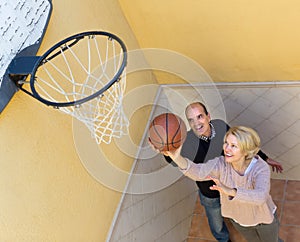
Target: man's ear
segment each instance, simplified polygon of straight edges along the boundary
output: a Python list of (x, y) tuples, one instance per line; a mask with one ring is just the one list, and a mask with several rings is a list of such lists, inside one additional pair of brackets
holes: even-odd
[(209, 121), (211, 121), (211, 117), (209, 112), (207, 115), (209, 119)]

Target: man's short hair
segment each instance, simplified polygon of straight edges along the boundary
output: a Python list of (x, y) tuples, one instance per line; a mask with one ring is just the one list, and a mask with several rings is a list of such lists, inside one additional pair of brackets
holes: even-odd
[(205, 114), (208, 115), (208, 111), (205, 105), (201, 102), (194, 102), (192, 103), (191, 103), (186, 107), (185, 112), (186, 114), (187, 109), (192, 106), (195, 105), (200, 105), (203, 109)]

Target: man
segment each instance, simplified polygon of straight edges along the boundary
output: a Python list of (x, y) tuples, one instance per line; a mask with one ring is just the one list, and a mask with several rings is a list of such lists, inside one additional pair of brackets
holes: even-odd
[[(230, 126), (221, 119), (212, 120), (204, 104), (198, 102), (189, 104), (186, 108), (185, 113), (188, 122), (191, 129), (188, 131), (187, 136), (182, 148), (181, 155), (190, 159), (195, 163), (203, 163), (207, 161), (223, 154), (223, 139)], [(209, 189), (215, 183), (212, 181), (195, 181), (199, 189), (199, 195), (201, 203), (204, 207), (211, 231), (216, 240), (220, 242), (225, 242), (230, 241), (228, 230), (221, 214), (220, 195), (218, 191)], [(257, 154), (270, 165), (272, 166), (273, 171), (282, 172), (283, 169), (281, 164), (269, 158), (261, 150)], [(165, 159), (170, 163), (174, 164), (171, 158), (165, 155)]]

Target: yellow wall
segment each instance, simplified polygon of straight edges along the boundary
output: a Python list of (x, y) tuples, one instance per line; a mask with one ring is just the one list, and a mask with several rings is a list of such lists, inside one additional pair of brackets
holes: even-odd
[[(214, 81), (251, 81), (298, 80), (300, 75), (300, 33), (299, 29), (300, 17), (299, 13), (300, 3), (296, 0), (287, 1), (281, 0), (246, 1), (234, 0), (225, 1), (215, 0), (166, 0), (162, 1), (158, 0), (147, 1), (135, 0), (119, 0), (123, 10), (142, 48), (160, 48), (173, 50), (185, 55), (197, 61), (212, 77)], [(174, 79), (162, 76), (157, 79), (162, 83), (171, 83)]]
[[(72, 119), (68, 116), (56, 110), (47, 107), (22, 92), (18, 92), (1, 114), (0, 119), (0, 209), (0, 241), (38, 241), (73, 241), (104, 241), (111, 224), (121, 193), (102, 185), (88, 173), (76, 151), (73, 138)], [(122, 13), (117, 0), (63, 0), (53, 0), (53, 10), (51, 18), (46, 34), (39, 52), (41, 54), (57, 42), (70, 35), (87, 30), (104, 30), (114, 33), (123, 39), (129, 49), (138, 48), (137, 42)], [(120, 168), (128, 171), (131, 167), (134, 158), (112, 150), (115, 146), (107, 145), (104, 150), (109, 154), (115, 154), (111, 159), (115, 159)], [(139, 141), (143, 130), (131, 130), (133, 137)], [(153, 78), (145, 77), (141, 74), (138, 78), (150, 83), (153, 82)], [(136, 85), (133, 80), (128, 86), (133, 89)], [(143, 114), (142, 125), (147, 121), (145, 114)]]

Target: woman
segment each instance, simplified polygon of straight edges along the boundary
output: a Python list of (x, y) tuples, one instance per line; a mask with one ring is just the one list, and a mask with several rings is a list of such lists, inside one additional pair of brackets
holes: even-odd
[(223, 216), (229, 218), (236, 229), (250, 242), (272, 242), (283, 241), (278, 238), (279, 227), (279, 223), (276, 216), (276, 207), (270, 195), (270, 170), (267, 163), (262, 160), (257, 154), (260, 144), (260, 139), (257, 133), (251, 128), (240, 126), (229, 128), (224, 138), (223, 151), (224, 149), (224, 156), (217, 157), (209, 162), (202, 164), (196, 164), (180, 155), (180, 148), (176, 150), (162, 153), (168, 156), (175, 162), (185, 175), (194, 180), (208, 180), (212, 179), (216, 184), (209, 189), (220, 191), (221, 196), (221, 207)]

